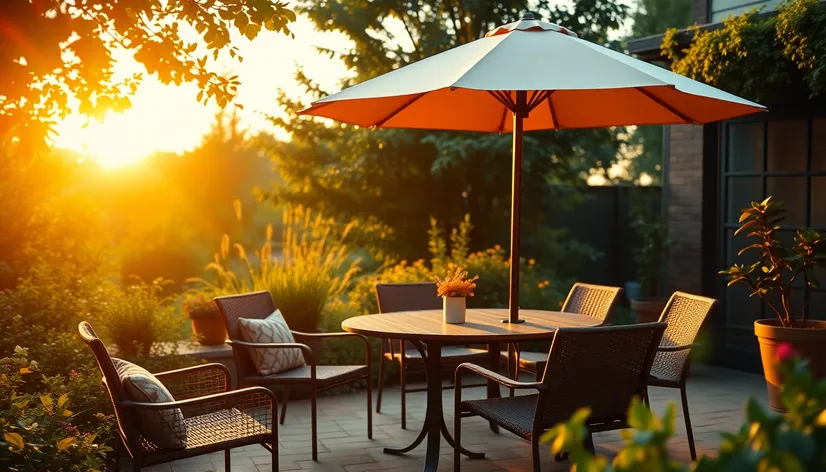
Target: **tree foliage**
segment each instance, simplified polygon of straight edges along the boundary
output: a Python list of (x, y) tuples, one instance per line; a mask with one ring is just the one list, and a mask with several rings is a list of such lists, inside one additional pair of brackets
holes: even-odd
[(823, 60), (826, 55), (826, 39), (822, 36), (826, 25), (826, 6), (815, 0), (797, 0), (780, 5), (776, 16), (760, 15), (757, 9), (728, 19), (720, 29), (709, 31), (694, 27), (691, 43), (685, 49), (679, 45), (678, 31), (672, 29), (667, 32), (662, 45), (663, 55), (670, 59), (675, 72), (757, 101), (772, 104), (822, 97), (826, 86), (826, 64)]
[(210, 62), (225, 50), (233, 58), (241, 60), (235, 47), (230, 45), (230, 33), (233, 28), (252, 40), (262, 28), (289, 33), (288, 23), (296, 17), (283, 3), (266, 0), (227, 1), (205, 0), (85, 0), (72, 2), (64, 0), (6, 0), (0, 4), (0, 39), (0, 136), (40, 144), (54, 121), (66, 115), (73, 103), (80, 113), (101, 117), (108, 110), (122, 110), (130, 106), (129, 95), (135, 91), (144, 76), (140, 72), (122, 78), (115, 72), (116, 53), (126, 52), (163, 83), (195, 82), (202, 91), (199, 99), (212, 99), (224, 106), (235, 93), (238, 83), (235, 77), (223, 77)]
[[(388, 228), (388, 250), (402, 258), (420, 258), (431, 216), (455, 226), (468, 212), (476, 224), (474, 239), (479, 248), (507, 241), (510, 203), (511, 135), (405, 130), (371, 130), (306, 118), (292, 119), (293, 114), (307, 104), (282, 95), (281, 101), (291, 119), (273, 118), (274, 123), (292, 132), (290, 143), (274, 143), (270, 148), (274, 164), (283, 180), (272, 188), (270, 195), (278, 201), (289, 201), (323, 209), (326, 213), (377, 221)], [(357, 0), (314, 2), (304, 0), (297, 5), (319, 29), (341, 33), (352, 42), (345, 51), (325, 51), (343, 60), (353, 74), (341, 85), (345, 86), (371, 78), (478, 38), (497, 25), (517, 20), (528, 4), (518, 0), (491, 3), (423, 0), (385, 0), (365, 3)], [(566, 205), (567, 200), (548, 183), (582, 183), (582, 176), (593, 167), (609, 167), (616, 157), (619, 140), (615, 129), (586, 130), (530, 133), (525, 138), (523, 184), (523, 234), (537, 238), (523, 242), (529, 252), (549, 245), (547, 240), (541, 245), (538, 238), (551, 238), (544, 229), (548, 214)], [(580, 0), (567, 7), (544, 1), (532, 5), (543, 18), (573, 28), (581, 37), (608, 45), (608, 31), (619, 26), (627, 8), (614, 0)], [(315, 98), (325, 95), (310, 78), (298, 73), (298, 79)]]

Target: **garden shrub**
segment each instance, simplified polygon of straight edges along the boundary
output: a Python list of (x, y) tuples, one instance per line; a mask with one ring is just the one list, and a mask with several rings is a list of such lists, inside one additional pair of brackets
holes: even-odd
[[(467, 215), (463, 222), (451, 231), (448, 238), (435, 220), (431, 220), (428, 245), (431, 256), (430, 261), (418, 260), (411, 263), (404, 261), (387, 265), (373, 274), (360, 278), (349, 295), (349, 300), (363, 313), (378, 313), (375, 291), (375, 283), (399, 283), (433, 281), (437, 275), (441, 276), (456, 267), (460, 267), (471, 275), (479, 275), (474, 295), (467, 300), (468, 307), (503, 308), (508, 307), (510, 266), (508, 253), (499, 245), (482, 251), (471, 251), (470, 233), (473, 227)], [(527, 308), (558, 310), (573, 281), (565, 279), (542, 267), (532, 259), (522, 259), (520, 265), (520, 307)]]
[(349, 233), (356, 223), (352, 222), (340, 230), (334, 220), (299, 207), (284, 209), (282, 233), (280, 243), (281, 254), (274, 255), (273, 226), (268, 224), (265, 240), (260, 249), (255, 251), (252, 260), (243, 245), (237, 242), (234, 246), (238, 256), (231, 256), (229, 235), (225, 235), (222, 240), (220, 251), (208, 266), (206, 279), (195, 279), (201, 289), (215, 296), (268, 290), (291, 328), (298, 331), (315, 332), (318, 328), (324, 308), (328, 302), (338, 299), (349, 289), (354, 277), (359, 271), (360, 259), (355, 257), (346, 242)]
[(815, 379), (805, 362), (794, 356), (787, 344), (779, 350), (783, 382), (781, 397), (787, 412), (781, 416), (769, 412), (753, 398), (748, 399), (745, 410), (745, 421), (736, 433), (724, 433), (716, 457), (703, 456), (694, 464), (684, 466), (669, 456), (667, 443), (675, 431), (675, 408), (671, 403), (662, 417), (657, 416), (639, 400), (634, 400), (629, 410), (628, 421), (630, 429), (621, 431), (624, 445), (612, 461), (602, 456), (596, 456), (584, 449), (583, 441), (587, 433), (586, 421), (590, 412), (587, 408), (577, 411), (569, 421), (558, 425), (543, 435), (542, 440), (551, 444), (552, 453), (569, 452), (572, 462), (572, 470), (594, 472), (656, 471), (661, 472), (709, 472), (750, 471), (817, 472), (826, 470), (826, 379)]
[(159, 279), (149, 284), (139, 282), (124, 289), (110, 290), (104, 303), (103, 316), (100, 320), (101, 332), (107, 340), (116, 343), (119, 356), (133, 358), (139, 355), (147, 357), (150, 353), (162, 354), (165, 345), (158, 342), (176, 342), (182, 340), (184, 319), (179, 313), (170, 298), (162, 296), (164, 281)]
[[(68, 375), (46, 376), (39, 373), (39, 363), (28, 358), (28, 349), (16, 347), (12, 356), (0, 359), (0, 432), (0, 469), (24, 472), (31, 471), (71, 471), (84, 472), (104, 469), (106, 454), (112, 449), (106, 445), (113, 438), (111, 427), (113, 419), (110, 415), (82, 410), (87, 386), (81, 375), (75, 371), (70, 371)], [(30, 385), (38, 385), (37, 389), (33, 391)]]

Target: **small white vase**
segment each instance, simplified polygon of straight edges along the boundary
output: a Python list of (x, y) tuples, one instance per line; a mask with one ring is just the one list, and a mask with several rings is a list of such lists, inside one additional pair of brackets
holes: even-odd
[(466, 314), (466, 297), (443, 297), (443, 322), (451, 324), (460, 324), (465, 322)]

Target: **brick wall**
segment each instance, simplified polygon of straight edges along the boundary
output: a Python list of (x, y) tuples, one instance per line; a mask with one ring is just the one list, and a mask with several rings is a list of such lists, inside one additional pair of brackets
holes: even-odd
[(666, 288), (668, 293), (672, 290), (680, 290), (695, 293), (701, 293), (702, 243), (703, 179), (703, 127), (690, 125), (671, 125), (670, 130), (670, 151), (668, 167), (666, 212), (668, 236), (672, 242), (667, 263)]

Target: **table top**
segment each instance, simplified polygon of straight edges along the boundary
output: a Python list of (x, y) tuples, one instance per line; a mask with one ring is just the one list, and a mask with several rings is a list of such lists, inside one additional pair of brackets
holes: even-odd
[(508, 309), (467, 309), (466, 322), (461, 324), (448, 324), (443, 322), (441, 310), (411, 311), (359, 316), (347, 319), (342, 322), (342, 328), (346, 331), (367, 336), (416, 341), (432, 341), (484, 343), (488, 340), (500, 342), (512, 342), (524, 340), (547, 338), (558, 328), (600, 326), (601, 320), (585, 315), (548, 311), (519, 309), (519, 318), (526, 322), (513, 324), (501, 322), (508, 317)]

